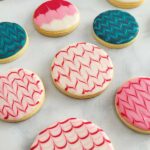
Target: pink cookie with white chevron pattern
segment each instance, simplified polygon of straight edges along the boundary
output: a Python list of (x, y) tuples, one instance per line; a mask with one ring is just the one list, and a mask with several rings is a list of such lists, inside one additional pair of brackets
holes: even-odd
[(83, 42), (79, 42), (81, 43), (76, 43), (68, 46), (63, 49), (62, 49), (56, 54), (51, 66), (51, 73), (53, 81), (56, 86), (60, 91), (69, 96), (80, 99), (89, 98), (95, 97), (96, 96), (103, 92), (108, 86), (112, 80), (113, 76), (113, 66), (110, 58), (106, 52), (97, 46), (89, 43)]
[(30, 150), (113, 150), (113, 146), (112, 146), (111, 142), (107, 136), (104, 131), (97, 126), (91, 122), (84, 120), (74, 118), (70, 118), (59, 122), (57, 122), (47, 128), (41, 132), (39, 133), (31, 147)]
[(25, 120), (29, 118), (39, 110), (42, 105), (44, 100), (45, 92), (43, 84), (39, 77), (34, 73), (28, 70), (22, 69), (24, 68), (21, 68), (17, 69), (13, 69), (8, 72), (5, 74), (0, 74), (0, 119), (9, 122), (17, 122)]
[(150, 134), (150, 78), (148, 77), (137, 77), (123, 84), (122, 87), (119, 88), (117, 92), (116, 97), (115, 103), (117, 112), (122, 121), (129, 127), (134, 130), (138, 132), (149, 134)]

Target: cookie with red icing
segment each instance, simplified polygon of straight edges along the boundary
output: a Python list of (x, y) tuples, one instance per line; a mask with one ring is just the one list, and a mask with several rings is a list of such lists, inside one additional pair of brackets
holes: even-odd
[(106, 52), (97, 46), (89, 43), (83, 42), (79, 42), (81, 43), (76, 43), (68, 46), (60, 50), (55, 56), (51, 66), (51, 73), (53, 81), (55, 85), (60, 91), (69, 96), (80, 99), (89, 98), (95, 97), (96, 96), (103, 92), (108, 86), (112, 80), (113, 76), (113, 67), (112, 62), (110, 58)]
[(84, 120), (74, 118), (70, 118), (59, 122), (57, 122), (51, 125), (47, 128), (41, 132), (39, 133), (31, 147), (30, 150), (77, 150), (113, 150), (113, 146), (112, 146), (111, 142), (103, 130), (96, 125), (91, 122)]
[(34, 114), (40, 109), (42, 105), (44, 100), (45, 92), (43, 84), (39, 77), (34, 73), (31, 71), (21, 68), (17, 69), (13, 69), (9, 71), (5, 74), (0, 74), (0, 119), (9, 122), (17, 122), (25, 120), (29, 118)]
[(78, 10), (75, 5), (66, 0), (48, 0), (42, 4), (35, 10), (33, 18), (36, 29), (41, 33), (47, 36), (55, 36), (53, 37), (62, 36), (68, 34), (74, 30), (75, 30), (78, 25), (79, 25), (80, 19), (80, 14)]
[(119, 88), (117, 92), (116, 97), (115, 103), (117, 112), (122, 121), (129, 127), (134, 130), (139, 132), (144, 133), (150, 134), (150, 77), (137, 77), (125, 83)]

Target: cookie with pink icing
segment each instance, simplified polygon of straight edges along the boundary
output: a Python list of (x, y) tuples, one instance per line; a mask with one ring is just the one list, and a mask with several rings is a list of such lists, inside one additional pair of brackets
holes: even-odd
[(76, 6), (66, 0), (48, 0), (42, 4), (35, 10), (33, 18), (36, 29), (41, 33), (48, 36), (62, 36), (68, 34), (74, 30), (78, 26), (80, 19), (80, 14)]
[(150, 77), (137, 77), (125, 83), (119, 88), (117, 92), (116, 97), (115, 103), (117, 112), (122, 121), (129, 127), (138, 132), (150, 134)]
[(113, 150), (113, 146), (112, 146), (111, 142), (103, 130), (96, 125), (91, 122), (84, 120), (74, 118), (70, 118), (59, 122), (57, 122), (51, 125), (47, 128), (41, 132), (39, 133), (31, 147), (30, 150)]
[(44, 99), (45, 92), (43, 84), (39, 77), (34, 73), (28, 70), (21, 68), (17, 69), (13, 69), (9, 71), (5, 74), (0, 74), (0, 119), (5, 121), (12, 122), (17, 122), (25, 120), (29, 118), (39, 110), (43, 103)]
[(110, 58), (106, 52), (97, 46), (89, 43), (83, 42), (79, 42), (81, 43), (76, 43), (68, 46), (60, 50), (55, 56), (51, 66), (51, 73), (53, 81), (55, 85), (60, 91), (69, 96), (80, 99), (89, 98), (95, 97), (96, 96), (102, 93), (108, 86), (112, 80), (113, 76), (113, 67), (112, 62)]

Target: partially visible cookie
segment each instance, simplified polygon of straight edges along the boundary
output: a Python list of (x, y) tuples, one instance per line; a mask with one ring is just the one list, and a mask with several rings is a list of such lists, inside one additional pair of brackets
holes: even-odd
[(108, 0), (111, 4), (117, 7), (128, 9), (129, 8), (134, 8), (139, 6), (145, 1), (143, 0)]
[(97, 41), (103, 45), (110, 48), (123, 48), (128, 46), (133, 43), (136, 39), (139, 32), (139, 28), (138, 24), (136, 20), (132, 15), (127, 12), (119, 10), (109, 10), (98, 15), (95, 19), (93, 25), (94, 36)]
[(28, 45), (28, 37), (26, 31), (19, 25), (15, 23), (7, 22), (1, 22), (0, 25), (0, 63), (7, 63), (15, 60), (19, 57), (23, 55)]
[(118, 90), (116, 94), (115, 104), (117, 113), (122, 121), (130, 128), (136, 131), (141, 133), (150, 134), (150, 77), (138, 77), (133, 79), (132, 79), (122, 85)]
[(70, 118), (59, 122), (57, 122), (51, 125), (47, 128), (41, 132), (39, 133), (31, 147), (30, 150), (113, 150), (113, 146), (112, 146), (111, 142), (103, 130), (96, 125), (91, 122), (84, 120), (74, 118)]
[(63, 36), (72, 32), (72, 31), (76, 29), (76, 28), (79, 24), (80, 20), (80, 14), (78, 10), (75, 5), (66, 0), (49, 0), (40, 5), (35, 11), (34, 14), (33, 19), (35, 27), (40, 33), (45, 35), (54, 37)]
[(20, 68), (18, 69), (13, 69), (9, 71), (5, 74), (0, 73), (0, 119), (9, 122), (17, 122), (25, 120), (29, 118), (35, 114), (41, 107), (43, 103), (45, 95), (45, 92), (43, 84), (39, 77), (34, 73), (28, 70), (22, 69), (24, 68)]
[(97, 46), (89, 43), (83, 42), (79, 42), (81, 43), (76, 43), (68, 46), (62, 49), (56, 54), (51, 66), (51, 73), (53, 81), (55, 85), (59, 90), (65, 94), (74, 98), (82, 99), (95, 97), (96, 96), (102, 93), (108, 86), (111, 82), (113, 77), (113, 67), (112, 62), (110, 58), (106, 52)]

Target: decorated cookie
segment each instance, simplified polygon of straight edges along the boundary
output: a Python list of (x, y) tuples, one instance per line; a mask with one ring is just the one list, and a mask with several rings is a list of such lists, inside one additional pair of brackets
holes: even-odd
[(15, 60), (19, 57), (24, 53), (26, 48), (28, 45), (28, 37), (24, 29), (19, 25), (15, 23), (7, 22), (3, 22), (1, 23), (0, 24), (0, 63), (5, 63), (10, 62)]
[(139, 6), (145, 1), (143, 0), (108, 0), (111, 4), (117, 7), (124, 8), (134, 8)]
[(29, 118), (39, 110), (42, 105), (44, 98), (45, 93), (43, 84), (39, 77), (34, 73), (30, 71), (21, 68), (19, 69), (14, 69), (3, 75), (1, 73), (0, 78), (0, 119), (1, 119), (8, 122), (17, 122), (25, 120)]
[(137, 36), (139, 31), (139, 27), (138, 24), (133, 16), (126, 12), (119, 10), (111, 10), (102, 13), (96, 17), (93, 24), (94, 36), (98, 42), (99, 42), (103, 45), (110, 48), (121, 48), (126, 47), (134, 42)]
[(88, 43), (82, 42), (80, 43), (76, 43), (68, 46), (63, 49), (62, 49), (56, 54), (51, 66), (51, 73), (53, 81), (56, 86), (60, 91), (69, 96), (80, 99), (87, 98), (91, 98), (96, 96), (103, 92), (108, 86), (112, 80), (113, 76), (113, 66), (110, 58), (106, 52), (105, 52), (100, 48), (95, 45)]
[(50, 0), (40, 5), (36, 10), (33, 17), (35, 28), (41, 33), (47, 36), (57, 37), (58, 36), (62, 36), (68, 34), (74, 30), (79, 24), (80, 19), (80, 15), (78, 9), (72, 4), (68, 1), (64, 0)]
[(30, 149), (31, 150), (113, 150), (113, 147), (109, 139), (102, 129), (100, 128), (96, 125), (91, 122), (79, 119), (74, 118), (70, 118), (60, 122), (57, 122), (53, 124), (41, 132), (39, 134), (32, 145)]
[(150, 134), (150, 78), (148, 77), (137, 77), (139, 78), (135, 78), (123, 84), (121, 88), (119, 88), (116, 95), (116, 99), (115, 103), (117, 112), (122, 121), (129, 127), (136, 131), (144, 133)]

